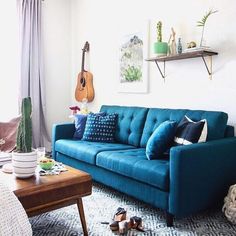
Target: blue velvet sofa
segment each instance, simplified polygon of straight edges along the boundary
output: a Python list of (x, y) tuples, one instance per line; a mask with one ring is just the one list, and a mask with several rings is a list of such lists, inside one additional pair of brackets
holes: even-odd
[[(168, 109), (116, 106), (107, 106), (105, 105), (101, 107), (101, 111), (111, 113), (118, 113), (118, 121), (116, 133), (116, 143), (107, 143), (91, 142), (76, 140), (72, 139), (75, 129), (73, 123), (59, 124), (54, 124), (52, 132), (52, 146), (54, 159), (74, 167), (85, 171), (91, 174), (92, 178), (97, 181), (166, 211), (166, 221), (168, 226), (173, 225), (173, 217), (179, 218), (186, 216), (222, 203), (225, 196), (230, 185), (236, 183), (236, 137), (234, 137), (234, 127), (227, 125), (228, 115), (223, 112), (204, 111), (200, 110)], [(157, 126), (167, 120), (174, 120), (178, 122), (186, 115), (193, 120), (207, 119), (208, 128), (207, 142), (182, 146), (178, 146), (170, 148), (170, 157), (158, 160), (147, 160), (145, 153), (145, 147), (150, 136)]]

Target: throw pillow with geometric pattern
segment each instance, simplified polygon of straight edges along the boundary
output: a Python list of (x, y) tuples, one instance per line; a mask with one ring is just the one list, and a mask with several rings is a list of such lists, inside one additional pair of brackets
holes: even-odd
[[(87, 118), (88, 115), (82, 114), (75, 114), (74, 117), (75, 128), (75, 132), (73, 138), (76, 139), (82, 139), (84, 132), (86, 124)], [(98, 116), (104, 116), (107, 114), (104, 112), (101, 112), (97, 113), (92, 113)]]
[(115, 140), (115, 134), (117, 122), (117, 114), (114, 113), (108, 114), (104, 116), (98, 116), (92, 113), (90, 113), (87, 118), (85, 129), (82, 140), (86, 141), (103, 142), (114, 142)]

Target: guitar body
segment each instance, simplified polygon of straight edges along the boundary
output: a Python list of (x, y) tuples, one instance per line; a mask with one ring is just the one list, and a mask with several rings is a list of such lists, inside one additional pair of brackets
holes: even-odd
[(83, 100), (83, 99), (87, 99), (88, 102), (90, 102), (94, 100), (94, 92), (93, 81), (93, 77), (92, 73), (88, 72), (89, 71), (79, 72), (77, 79), (77, 84), (75, 92), (75, 99), (80, 102), (84, 101)]
[(89, 51), (89, 44), (90, 43), (86, 42), (83, 49), (81, 50), (83, 51), (82, 56), (82, 62), (81, 71), (78, 75), (77, 79), (77, 83), (75, 91), (75, 99), (79, 102), (83, 102), (81, 101), (87, 100), (87, 102), (90, 102), (94, 100), (94, 92), (93, 81), (93, 77), (92, 73), (89, 72), (84, 69), (85, 53)]

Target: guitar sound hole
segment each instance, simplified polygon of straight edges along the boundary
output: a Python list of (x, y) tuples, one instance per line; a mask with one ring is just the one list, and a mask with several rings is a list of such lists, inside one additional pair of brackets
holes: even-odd
[(80, 84), (83, 84), (84, 77), (83, 79), (83, 76), (80, 80)]
[(80, 81), (81, 84), (83, 88), (87, 85), (86, 84), (85, 78), (81, 78)]

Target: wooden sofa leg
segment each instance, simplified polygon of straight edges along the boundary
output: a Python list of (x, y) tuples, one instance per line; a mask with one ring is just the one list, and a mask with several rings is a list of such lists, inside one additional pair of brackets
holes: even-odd
[(173, 221), (174, 215), (173, 215), (166, 211), (166, 221), (167, 227), (173, 227)]

